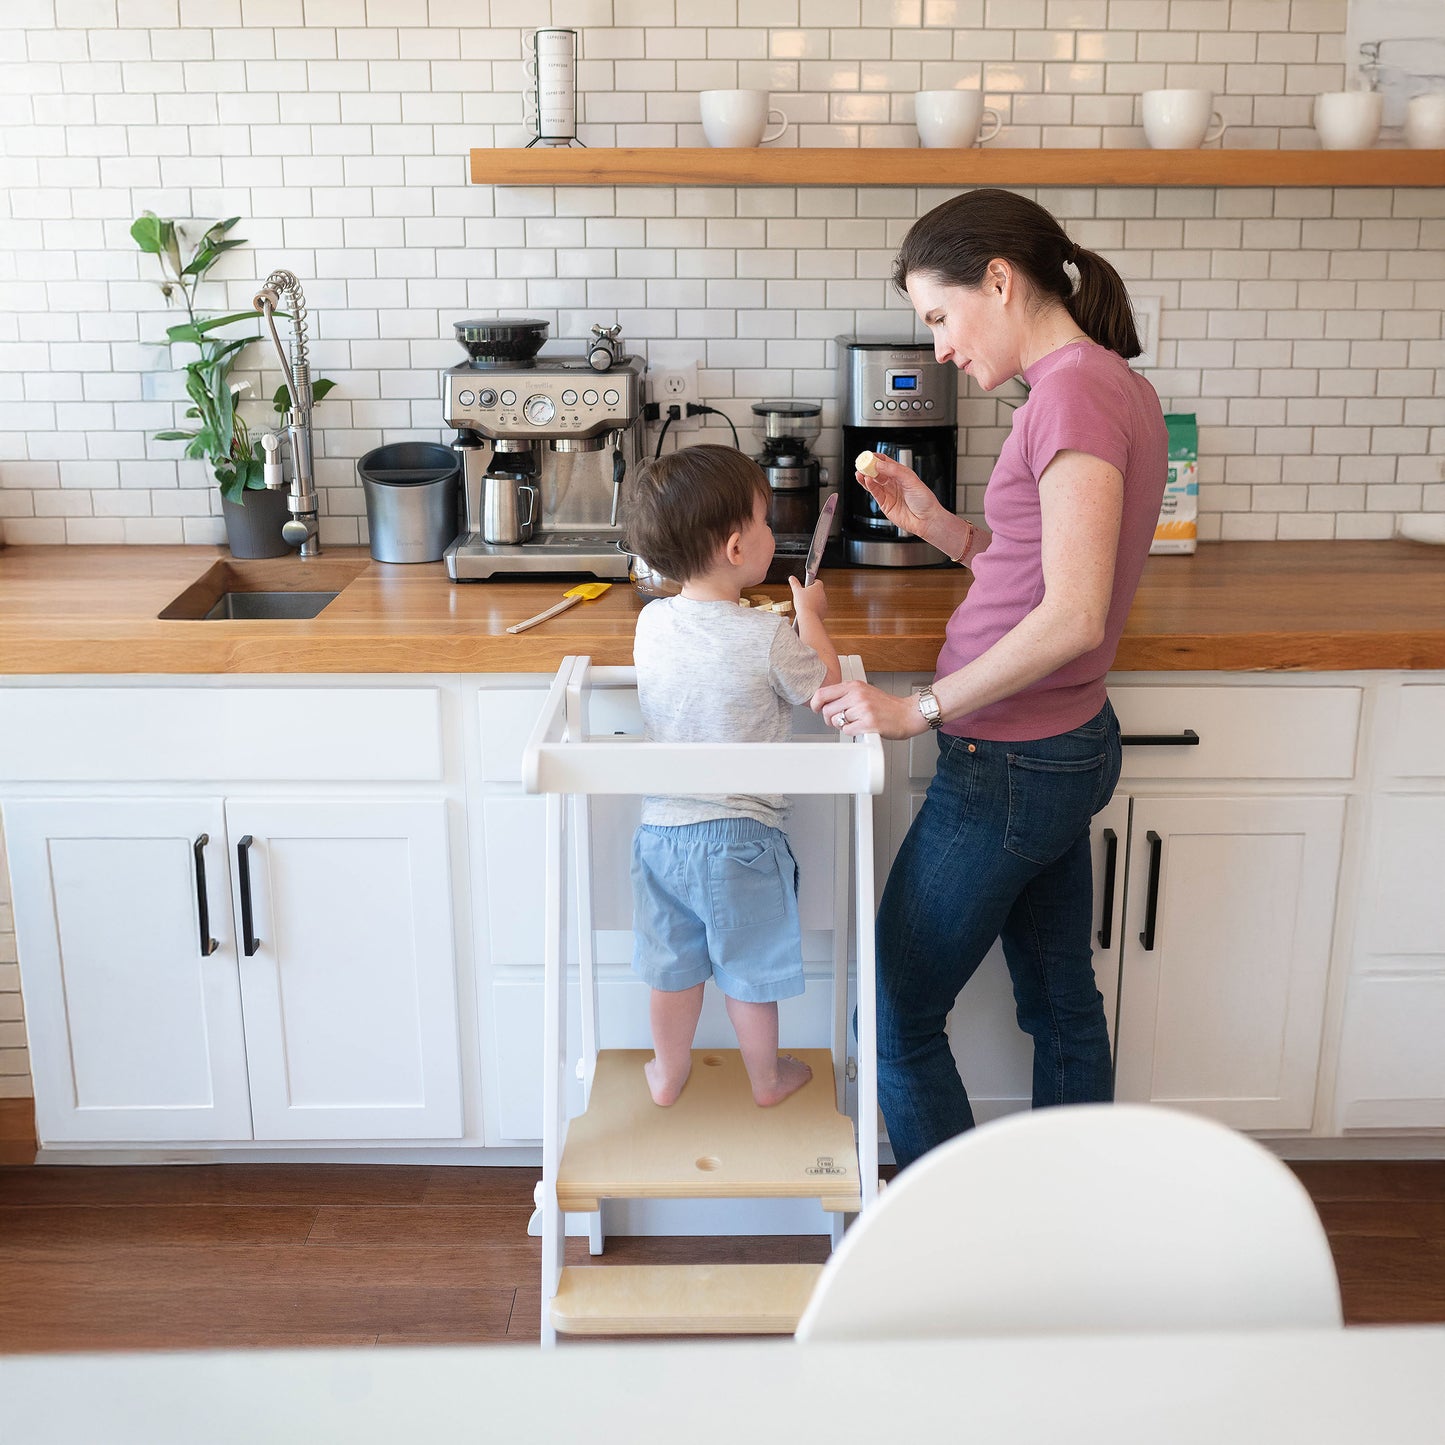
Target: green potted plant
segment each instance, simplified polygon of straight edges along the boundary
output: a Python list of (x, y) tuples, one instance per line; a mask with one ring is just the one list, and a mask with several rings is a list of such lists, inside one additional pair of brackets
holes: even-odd
[[(184, 364), (186, 392), (192, 403), (184, 415), (196, 423), (194, 429), (156, 432), (156, 440), (186, 441), (185, 456), (208, 461), (220, 490), (231, 552), (242, 557), (281, 556), (292, 550), (280, 537), (286, 517), (286, 492), (269, 490), (264, 486), (262, 453), (237, 405), (244, 384), (231, 381), (231, 371), (242, 349), (260, 338), (255, 310), (203, 317), (196, 312), (196, 294), (202, 280), (224, 253), (247, 243), (228, 234), (241, 218), (213, 222), (185, 255), (180, 224), (146, 210), (132, 225), (130, 234), (143, 252), (156, 256), (162, 273), (161, 292), (169, 306), (178, 302), (186, 307), (187, 321), (167, 328), (167, 343), (193, 345), (196, 357)], [(274, 411), (283, 417), (290, 403), (284, 381), (272, 398)], [(313, 401), (319, 401), (334, 387), (334, 381), (319, 379), (312, 382)], [(252, 324), (250, 335), (226, 337), (220, 334), (226, 328), (245, 321)]]

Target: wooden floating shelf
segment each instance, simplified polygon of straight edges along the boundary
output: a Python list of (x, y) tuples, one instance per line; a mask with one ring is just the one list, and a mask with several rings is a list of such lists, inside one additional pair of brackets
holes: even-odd
[(914, 148), (791, 148), (771, 149), (535, 147), (470, 151), (470, 176), (473, 183), (514, 186), (932, 186), (953, 188), (979, 185), (1092, 187), (1437, 187), (1445, 185), (1445, 150), (1378, 149), (1362, 151), (1284, 150), (1013, 149), (929, 150)]

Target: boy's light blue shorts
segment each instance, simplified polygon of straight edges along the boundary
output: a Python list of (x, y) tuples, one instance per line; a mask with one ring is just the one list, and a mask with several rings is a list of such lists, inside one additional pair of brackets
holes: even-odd
[(772, 1002), (805, 992), (797, 895), (798, 870), (785, 833), (754, 819), (716, 819), (677, 826), (641, 825), (634, 837), (631, 872), (634, 903), (634, 971), (655, 990), (681, 991), (713, 978), (724, 994), (743, 1002)]

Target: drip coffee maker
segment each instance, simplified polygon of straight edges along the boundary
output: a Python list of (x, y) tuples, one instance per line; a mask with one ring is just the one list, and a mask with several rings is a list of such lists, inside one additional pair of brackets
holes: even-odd
[(845, 336), (838, 338), (838, 367), (843, 466), (842, 498), (844, 557), (849, 565), (908, 566), (940, 565), (948, 560), (939, 549), (892, 524), (852, 472), (852, 459), (865, 450), (890, 457), (913, 470), (946, 508), (956, 511), (957, 377), (953, 367), (936, 362), (931, 344), (906, 341), (874, 341)]
[(777, 546), (768, 581), (784, 581), (789, 574), (801, 576), (811, 537), (819, 516), (821, 493), (828, 474), (808, 448), (821, 432), (821, 402), (810, 400), (764, 400), (752, 405), (754, 436), (763, 444), (763, 452), (755, 458), (767, 478), (770, 489), (769, 521)]

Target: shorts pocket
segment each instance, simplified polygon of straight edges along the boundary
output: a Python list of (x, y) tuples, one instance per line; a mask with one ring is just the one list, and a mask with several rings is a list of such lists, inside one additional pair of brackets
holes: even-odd
[(1004, 844), (1007, 851), (1036, 864), (1047, 865), (1060, 858), (1088, 826), (1100, 789), (1108, 754), (1102, 751), (1089, 757), (1062, 759), (1011, 753), (1007, 755), (1009, 809)]
[(708, 863), (710, 898), (714, 927), (722, 932), (776, 921), (786, 915), (786, 903), (783, 875), (776, 845), (757, 844), (710, 858)]

